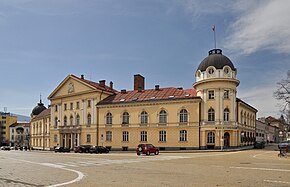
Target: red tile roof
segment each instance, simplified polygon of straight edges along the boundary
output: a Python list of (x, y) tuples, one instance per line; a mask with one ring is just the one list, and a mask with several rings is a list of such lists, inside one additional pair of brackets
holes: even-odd
[(113, 104), (127, 103), (136, 102), (155, 101), (162, 100), (186, 99), (191, 98), (195, 98), (196, 96), (196, 91), (192, 89), (186, 90), (171, 87), (169, 88), (160, 88), (159, 90), (153, 89), (144, 90), (140, 91), (136, 90), (133, 91), (119, 92), (114, 95), (110, 96), (103, 100), (98, 103), (98, 105)]
[(102, 86), (98, 83), (88, 80), (80, 78), (74, 75), (70, 75), (77, 79), (90, 85), (98, 89), (105, 91), (114, 93), (118, 92), (117, 90), (113, 89), (112, 90), (109, 86), (105, 85), (104, 87)]
[(49, 108), (44, 110), (34, 118), (32, 119), (38, 119), (42, 118), (46, 116), (49, 116), (50, 114), (51, 109)]

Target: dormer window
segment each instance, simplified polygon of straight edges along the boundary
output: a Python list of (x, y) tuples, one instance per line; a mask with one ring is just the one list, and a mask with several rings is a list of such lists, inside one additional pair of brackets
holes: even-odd
[(224, 69), (224, 73), (227, 74), (229, 73), (229, 68), (227, 67), (225, 68)]
[(212, 68), (211, 67), (208, 71), (208, 73), (212, 75), (214, 73), (214, 69)]

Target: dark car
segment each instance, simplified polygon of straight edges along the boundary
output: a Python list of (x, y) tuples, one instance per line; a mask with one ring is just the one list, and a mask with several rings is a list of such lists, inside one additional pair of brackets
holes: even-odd
[(265, 148), (265, 142), (263, 141), (256, 141), (254, 144), (254, 148), (259, 149), (261, 149)]
[(159, 154), (159, 149), (154, 146), (155, 145), (149, 144), (139, 144), (137, 147), (136, 151), (137, 155), (143, 154), (150, 155), (151, 153), (155, 153), (153, 154), (157, 155)]
[(70, 152), (70, 148), (62, 147), (58, 147), (60, 146), (56, 147), (55, 147), (54, 151), (57, 152)]
[(77, 146), (74, 148), (74, 152), (77, 153), (89, 153), (90, 151), (90, 147), (91, 149), (92, 145), (79, 145), (81, 146)]
[(90, 153), (109, 153), (109, 149), (105, 148), (107, 147), (99, 146), (94, 146), (90, 148)]
[(286, 140), (288, 141), (283, 141), (278, 144), (278, 149), (288, 149), (289, 151), (290, 147), (290, 140)]

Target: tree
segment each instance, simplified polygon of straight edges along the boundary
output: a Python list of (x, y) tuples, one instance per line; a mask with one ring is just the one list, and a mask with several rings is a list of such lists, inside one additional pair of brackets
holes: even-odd
[(282, 79), (281, 81), (277, 83), (278, 87), (276, 91), (274, 92), (274, 96), (277, 100), (282, 101), (281, 106), (281, 112), (283, 112), (286, 116), (288, 123), (290, 122), (290, 71), (289, 69), (287, 73), (287, 77), (286, 79)]

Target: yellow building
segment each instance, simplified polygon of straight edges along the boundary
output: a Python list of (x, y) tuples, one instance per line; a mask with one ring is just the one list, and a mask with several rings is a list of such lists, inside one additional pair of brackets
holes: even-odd
[(113, 89), (113, 82), (107, 87), (104, 80), (97, 83), (85, 79), (83, 75), (79, 77), (72, 75), (67, 76), (51, 94), (48, 98), (51, 102), (51, 115), (50, 144), (51, 148), (58, 145), (72, 148), (80, 144), (102, 145), (114, 150), (131, 150), (141, 143), (152, 143), (162, 150), (177, 149), (214, 149), (243, 146), (253, 144), (255, 137), (255, 129), (256, 109), (236, 97), (237, 87), (240, 81), (236, 79), (236, 69), (231, 61), (223, 55), (220, 49), (209, 50), (209, 55), (200, 64), (196, 72), (196, 81), (191, 89), (173, 88), (160, 88), (158, 84), (152, 89), (145, 89), (145, 78), (138, 74), (134, 76), (134, 90), (130, 91), (125, 90), (117, 91)]
[(0, 146), (3, 145), (10, 145), (10, 131), (9, 126), (17, 122), (17, 116), (14, 116), (9, 113), (3, 112), (1, 112), (0, 115)]

